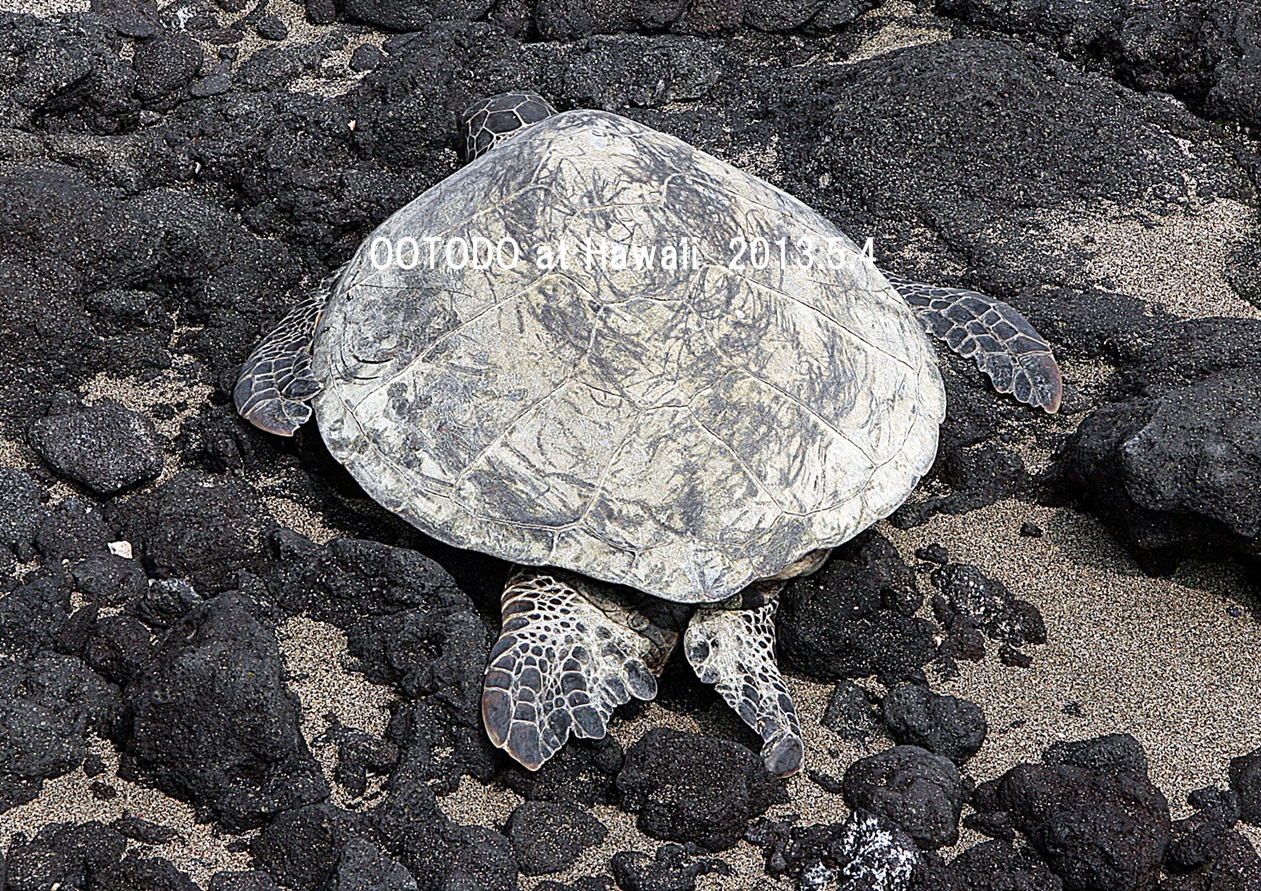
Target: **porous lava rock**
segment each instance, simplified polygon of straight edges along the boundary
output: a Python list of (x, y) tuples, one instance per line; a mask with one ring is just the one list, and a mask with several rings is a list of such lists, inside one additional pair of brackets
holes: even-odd
[(603, 841), (609, 831), (600, 821), (580, 807), (554, 802), (527, 801), (516, 808), (508, 819), (505, 833), (511, 842), (521, 872), (526, 875), (541, 875), (563, 871), (573, 864), (585, 849)]
[(233, 587), (239, 570), (259, 571), (263, 567), (264, 532), (275, 526), (256, 489), (236, 477), (185, 471), (147, 492), (135, 496), (118, 508), (115, 518), (153, 578), (187, 579), (198, 592), (211, 594)]
[(965, 797), (958, 768), (949, 759), (915, 746), (899, 745), (853, 762), (844, 774), (842, 785), (845, 801), (852, 808), (870, 812), (889, 821), (908, 835), (921, 849), (928, 850), (954, 844), (958, 839), (958, 824)]
[(61, 776), (81, 765), (87, 752), (90, 733), (108, 734), (118, 717), (120, 706), (119, 688), (103, 679), (77, 658), (46, 652), (0, 670), (0, 812), (31, 800), (39, 791), (44, 780)]
[(205, 808), (232, 830), (257, 827), (277, 813), (325, 798), (329, 788), (299, 729), (300, 706), (285, 684), (285, 668), (278, 649), (272, 620), (260, 604), (245, 594), (226, 593), (196, 608), (165, 636), (153, 657), (132, 679), (124, 694), (130, 718), (120, 740), (136, 775), (173, 796)]
[(624, 891), (695, 891), (697, 878), (708, 875), (732, 876), (733, 871), (729, 865), (720, 859), (703, 856), (705, 852), (695, 845), (666, 844), (659, 847), (654, 857), (640, 851), (625, 851), (615, 854), (611, 860), (610, 867), (618, 887)]
[(1261, 126), (1261, 59), (1255, 38), (1257, 16), (1261, 11), (1255, 2), (1216, 3), (1199, 0), (1176, 4), (1135, 5), (1116, 0), (1067, 6), (1047, 0), (1022, 0), (1016, 4), (990, 0), (938, 0), (937, 9), (975, 27), (997, 30), (1051, 46), (1064, 58), (1102, 68), (1122, 82), (1142, 92), (1158, 91), (1173, 94), (1210, 116), (1227, 118), (1252, 127)]
[(5, 856), (7, 887), (17, 891), (24, 889), (50, 888), (59, 884), (66, 888), (87, 888), (90, 879), (117, 866), (123, 857), (127, 842), (126, 838), (113, 829), (96, 820), (83, 823), (50, 823), (40, 828), (31, 839), (21, 834), (13, 839)]
[(1134, 742), (1119, 743), (1117, 737), (1103, 737), (1075, 747), (1059, 749), (1049, 764), (1019, 763), (1000, 778), (980, 784), (973, 795), (973, 805), (982, 816), (994, 817), (1022, 832), (1064, 884), (1066, 891), (1117, 891), (1155, 885), (1171, 836), (1169, 807), (1162, 793), (1147, 778), (1145, 764), (1139, 765), (1133, 757)]
[(763, 824), (750, 830), (749, 840), (761, 845), (767, 860), (767, 870), (772, 876), (786, 875), (795, 880), (797, 889), (860, 888), (876, 891), (900, 891), (907, 888), (914, 871), (924, 863), (919, 848), (903, 830), (886, 819), (869, 812), (855, 809), (844, 822), (820, 825)]
[(895, 741), (901, 744), (918, 746), (935, 754), (944, 756), (961, 766), (981, 748), (988, 730), (988, 724), (980, 707), (974, 703), (954, 696), (938, 694), (920, 685), (902, 683), (887, 692), (881, 706), (884, 723)]
[(1040, 612), (1034, 604), (1016, 597), (998, 580), (988, 577), (972, 564), (948, 563), (932, 571), (930, 578), (940, 590), (946, 601), (945, 606), (937, 605), (936, 611), (940, 620), (949, 627), (957, 614), (974, 621), (988, 637), (1015, 646), (1046, 642), (1046, 627)]
[(874, 533), (834, 554), (830, 561), (816, 574), (794, 580), (782, 593), (776, 623), (780, 652), (785, 663), (814, 677), (832, 679), (875, 675), (888, 685), (922, 674), (922, 666), (934, 657), (933, 628), (928, 622), (882, 604), (912, 603), (918, 594), (913, 574), (884, 538)]
[(621, 744), (610, 734), (600, 739), (572, 739), (551, 759), (536, 771), (529, 771), (513, 762), (507, 764), (499, 775), (506, 785), (526, 799), (576, 804), (587, 808), (598, 803), (612, 803), (616, 796), (616, 779), (624, 763), (625, 753)]
[(880, 732), (881, 726), (879, 712), (864, 690), (851, 680), (841, 680), (832, 690), (820, 722), (843, 739), (855, 742), (865, 742)]
[(1061, 492), (1099, 514), (1150, 572), (1169, 572), (1183, 554), (1214, 556), (1225, 550), (1261, 557), (1261, 411), (1254, 396), (1261, 384), (1261, 373), (1254, 368), (1229, 369), (1155, 395), (1105, 405), (1086, 418), (1058, 455), (1054, 483)]
[(42, 458), (59, 474), (99, 494), (109, 495), (156, 477), (161, 471), (164, 461), (161, 441), (151, 420), (110, 400), (102, 400), (89, 406), (55, 403), (53, 412), (32, 424), (29, 440)]
[(1239, 816), (1239, 800), (1235, 792), (1209, 787), (1190, 792), (1188, 803), (1197, 811), (1190, 816), (1173, 822), (1171, 843), (1166, 854), (1165, 869), (1169, 876), (1161, 883), (1161, 891), (1208, 891), (1219, 888), (1249, 888), (1261, 881), (1261, 860), (1250, 840), (1236, 829)]
[(616, 781), (623, 809), (637, 815), (637, 826), (648, 836), (666, 841), (691, 842), (713, 852), (729, 849), (742, 837), (749, 821), (763, 813), (783, 792), (782, 783), (767, 772), (760, 759), (748, 749), (736, 743), (672, 729), (658, 728), (651, 730), (627, 750), (625, 763)]
[(387, 799), (370, 813), (369, 822), (377, 839), (415, 878), (420, 891), (441, 891), (445, 888), (474, 888), (489, 891), (514, 891), (518, 886), (518, 868), (510, 841), (498, 832), (482, 826), (457, 824), (444, 814), (423, 777), (400, 765), (389, 778)]

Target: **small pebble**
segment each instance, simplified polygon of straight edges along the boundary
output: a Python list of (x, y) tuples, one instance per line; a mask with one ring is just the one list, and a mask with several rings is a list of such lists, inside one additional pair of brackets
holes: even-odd
[(1007, 644), (1003, 644), (999, 650), (999, 657), (1002, 664), (1013, 667), (1028, 668), (1032, 665), (1032, 660), (1031, 656)]
[(353, 71), (360, 72), (374, 70), (385, 60), (385, 55), (380, 48), (372, 44), (362, 44), (354, 50), (349, 61), (349, 66)]
[(313, 24), (330, 24), (337, 19), (337, 9), (333, 0), (306, 0), (305, 7), (307, 20)]
[(1035, 524), (1026, 521), (1021, 524), (1020, 531), (1020, 535), (1026, 537), (1041, 538), (1044, 534), (1042, 529)]
[(190, 88), (191, 94), (195, 97), (206, 97), (220, 94), (226, 92), (229, 87), (229, 78), (225, 73), (215, 72), (193, 83)]
[(90, 784), (89, 789), (93, 797), (99, 801), (108, 801), (118, 797), (118, 792), (113, 787), (103, 782), (95, 781)]
[(1243, 615), (1243, 611), (1240, 607), (1235, 605), (1227, 606), (1227, 613), (1232, 617), (1239, 617)]
[(942, 565), (946, 564), (949, 560), (949, 556), (947, 550), (939, 543), (933, 543), (923, 547), (919, 548), (915, 551), (915, 555), (918, 559)]
[(267, 40), (280, 41), (286, 39), (289, 35), (288, 29), (284, 22), (275, 15), (266, 15), (258, 22), (256, 29), (259, 35)]

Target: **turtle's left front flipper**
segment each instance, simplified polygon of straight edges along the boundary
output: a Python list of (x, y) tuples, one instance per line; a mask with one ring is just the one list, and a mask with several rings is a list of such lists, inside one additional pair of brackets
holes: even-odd
[(776, 603), (772, 601), (751, 609), (712, 607), (699, 608), (692, 617), (684, 637), (685, 654), (700, 680), (714, 685), (723, 698), (763, 739), (762, 757), (767, 769), (776, 776), (786, 777), (796, 773), (802, 766), (804, 747), (799, 719), (792, 699), (776, 663), (774, 650), (775, 634), (773, 619)]
[(1062, 379), (1050, 345), (1016, 309), (1004, 302), (976, 291), (933, 286), (892, 276), (885, 276), (915, 312), (929, 333), (944, 340), (958, 354), (975, 359), (978, 368), (990, 377), (998, 392), (1014, 394), (1017, 400), (1053, 413), (1058, 410), (1062, 396)]
[(318, 322), (341, 273), (339, 269), (291, 310), (251, 353), (241, 368), (233, 394), (238, 413), (260, 429), (280, 436), (292, 436), (311, 416), (310, 400), (324, 388), (311, 369), (312, 347)]

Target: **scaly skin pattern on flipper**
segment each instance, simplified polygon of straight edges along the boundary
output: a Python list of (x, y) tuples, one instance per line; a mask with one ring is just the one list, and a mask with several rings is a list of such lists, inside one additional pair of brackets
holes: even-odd
[(886, 276), (919, 317), (927, 332), (945, 341), (950, 348), (961, 356), (974, 358), (978, 368), (989, 376), (997, 392), (1013, 394), (1018, 401), (1055, 413), (1062, 397), (1062, 379), (1050, 345), (1019, 311), (1005, 302), (976, 291), (928, 285), (893, 276)]
[(472, 161), (485, 154), (530, 125), (556, 114), (555, 109), (537, 93), (525, 91), (497, 95), (480, 100), (466, 108), (460, 116), (461, 131), (463, 138), (462, 155), (466, 161)]
[(297, 304), (255, 348), (241, 368), (233, 395), (237, 411), (259, 429), (278, 435), (291, 436), (312, 416), (310, 402), (324, 387), (311, 368), (312, 347), (315, 332), (330, 295), (340, 275), (340, 270), (327, 278), (305, 298)]
[(503, 624), (500, 638), (492, 650), (485, 677), (482, 707), (484, 723), (492, 742), (530, 770), (538, 769), (573, 736), (584, 738), (603, 738), (613, 709), (633, 698), (651, 700), (657, 693), (656, 677), (675, 645), (686, 607), (588, 582), (570, 573), (519, 569), (511, 576), (503, 594)]
[(775, 629), (773, 618), (777, 603), (773, 598), (785, 583), (775, 582), (773, 591), (764, 592), (765, 605), (751, 609), (700, 606), (693, 615), (684, 636), (684, 652), (698, 677), (704, 683), (713, 684), (726, 703), (763, 738), (762, 756), (767, 769), (776, 776), (787, 777), (799, 771), (803, 763), (804, 745), (800, 723), (795, 706), (775, 660)]

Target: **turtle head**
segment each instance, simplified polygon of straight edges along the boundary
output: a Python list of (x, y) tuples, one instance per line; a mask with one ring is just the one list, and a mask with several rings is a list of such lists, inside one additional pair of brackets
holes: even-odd
[(466, 162), (471, 162), (526, 128), (557, 113), (555, 109), (537, 93), (525, 91), (500, 94), (480, 100), (466, 108), (460, 115), (461, 136), (463, 144), (462, 153)]

